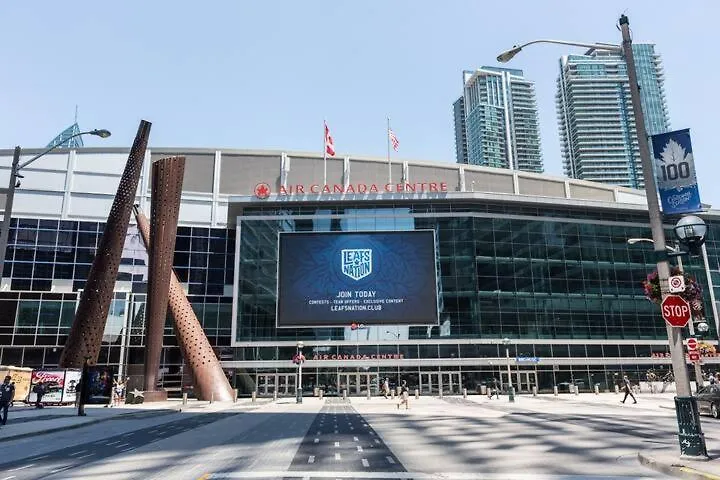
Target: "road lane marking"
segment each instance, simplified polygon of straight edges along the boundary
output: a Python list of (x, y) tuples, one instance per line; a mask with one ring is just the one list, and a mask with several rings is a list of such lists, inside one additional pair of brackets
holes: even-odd
[(16, 476), (14, 475), (6, 477), (5, 477), (1, 480), (10, 480), (14, 478), (16, 478)]
[(363, 447), (359, 445), (356, 447), (358, 452), (363, 452)]
[(341, 460), (341, 456), (340, 453), (335, 453), (334, 457), (337, 461)]
[(122, 443), (124, 444), (117, 445), (116, 448), (119, 448), (130, 445), (129, 443)]
[(319, 443), (319, 438), (315, 438), (314, 441), (314, 443)]
[(52, 474), (60, 472), (71, 468), (73, 466), (71, 465), (65, 465), (67, 466), (60, 467), (55, 469), (50, 472)]
[(358, 441), (359, 441), (357, 436), (353, 436), (353, 441), (357, 442)]
[(369, 463), (367, 459), (364, 458), (361, 460), (363, 467), (369, 467)]
[(340, 447), (340, 443), (341, 442), (338, 441), (334, 442), (334, 446), (337, 448), (338, 447)]
[(69, 456), (73, 456), (81, 454), (87, 452), (87, 450), (82, 450), (77, 452), (71, 453), (70, 452)]
[(395, 460), (391, 457), (390, 456), (386, 456), (387, 461), (391, 464), (395, 464), (396, 463)]
[(315, 462), (315, 457), (314, 455), (310, 455), (308, 459), (308, 463), (311, 464)]
[(122, 453), (130, 451), (135, 449), (137, 447), (131, 447), (120, 451), (120, 453)]
[(22, 470), (28, 468), (29, 468), (35, 465), (33, 462), (32, 464), (30, 464), (12, 469), (9, 469), (8, 472), (10, 472)]
[(43, 455), (41, 456), (33, 457), (28, 460), (35, 461), (49, 457), (49, 455)]
[(94, 455), (94, 453), (90, 453), (82, 456), (77, 457), (77, 459), (81, 459), (89, 457)]

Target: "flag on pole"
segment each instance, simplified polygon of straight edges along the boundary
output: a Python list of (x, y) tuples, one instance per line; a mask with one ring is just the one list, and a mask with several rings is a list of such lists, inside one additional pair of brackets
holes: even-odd
[(397, 152), (399, 148), (399, 142), (394, 132), (390, 129), (388, 129), (388, 133), (390, 141), (394, 150)]
[(334, 141), (330, 133), (329, 128), (326, 122), (324, 123), (325, 139), (325, 154), (334, 157), (335, 155)]

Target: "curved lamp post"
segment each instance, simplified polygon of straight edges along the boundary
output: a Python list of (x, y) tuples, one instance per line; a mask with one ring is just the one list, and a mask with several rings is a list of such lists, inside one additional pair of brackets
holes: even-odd
[[(0, 229), (0, 281), (1, 281), (3, 273), (11, 219), (14, 200), (15, 191), (20, 185), (19, 179), (24, 177), (20, 173), (21, 170), (45, 155), (60, 147), (60, 144), (50, 147), (26, 161), (20, 164), (21, 147), (15, 146), (13, 159), (10, 171), (8, 188), (6, 194), (5, 206), (3, 210), (3, 220)], [(111, 132), (105, 129), (97, 129), (89, 131), (80, 132), (69, 137), (64, 141), (84, 135), (92, 135), (104, 138), (111, 136)]]
[[(635, 122), (639, 150), (644, 179), (650, 226), (657, 256), (657, 264), (658, 278), (663, 298), (668, 294), (669, 263), (666, 253), (666, 242), (650, 151), (641, 100), (628, 17), (621, 14), (618, 24), (622, 37), (622, 45), (576, 42), (543, 39), (531, 41), (502, 52), (496, 59), (503, 64), (510, 60), (525, 47), (537, 43), (546, 43), (593, 48), (599, 50), (621, 52), (625, 58), (632, 106)], [(690, 457), (707, 458), (707, 452), (700, 424), (696, 401), (691, 393), (688, 372), (686, 367), (682, 334), (680, 329), (667, 325), (666, 327), (674, 377), (676, 382), (676, 390), (678, 395), (675, 400), (678, 419), (679, 435), (681, 454)]]

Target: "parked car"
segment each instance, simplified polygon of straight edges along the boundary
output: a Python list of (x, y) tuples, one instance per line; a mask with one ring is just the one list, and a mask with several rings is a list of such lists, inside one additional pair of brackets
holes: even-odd
[(720, 418), (720, 386), (716, 385), (709, 385), (700, 389), (696, 394), (699, 411), (702, 414), (708, 414), (717, 419)]

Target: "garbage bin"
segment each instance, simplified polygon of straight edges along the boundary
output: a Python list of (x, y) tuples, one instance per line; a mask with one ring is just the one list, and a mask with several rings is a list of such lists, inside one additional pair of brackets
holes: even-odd
[(480, 394), (483, 395), (487, 395), (487, 386), (485, 385), (481, 385), (480, 388)]

